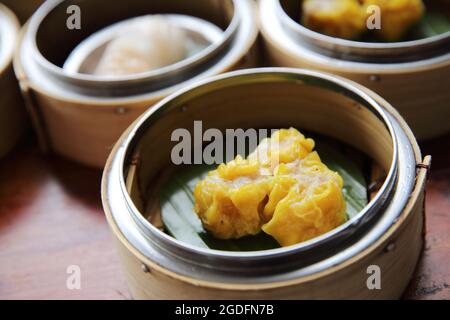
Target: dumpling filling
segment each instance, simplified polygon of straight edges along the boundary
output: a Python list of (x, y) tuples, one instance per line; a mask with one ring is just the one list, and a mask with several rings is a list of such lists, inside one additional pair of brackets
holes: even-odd
[(240, 156), (226, 164), (221, 164), (217, 169), (210, 172), (206, 178), (199, 182), (194, 191), (195, 209), (205, 228), (219, 239), (234, 239), (257, 234), (262, 231), (276, 239), (280, 245), (287, 246), (311, 239), (332, 230), (346, 221), (346, 207), (342, 191), (343, 180), (337, 173), (328, 169), (314, 150), (314, 140), (305, 138), (296, 128), (278, 130), (271, 138), (263, 140), (255, 151), (245, 159)]

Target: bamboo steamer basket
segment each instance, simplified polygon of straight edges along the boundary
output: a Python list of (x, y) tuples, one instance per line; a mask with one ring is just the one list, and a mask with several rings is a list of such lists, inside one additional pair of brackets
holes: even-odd
[(324, 71), (345, 77), (372, 89), (392, 104), (402, 115), (413, 130), (418, 139), (428, 139), (450, 132), (450, 122), (441, 120), (450, 118), (450, 94), (446, 80), (450, 78), (450, 32), (421, 40), (392, 43), (369, 43), (345, 40), (326, 36), (308, 29), (298, 23), (301, 10), (301, 0), (260, 0), (259, 5), (259, 14), (261, 22), (261, 31), (264, 44), (266, 57), (270, 64), (276, 66), (307, 68)]
[(20, 25), (14, 14), (5, 6), (0, 3), (0, 157), (6, 155), (17, 143), (20, 139), (26, 127), (26, 119), (24, 110), (17, 81), (14, 75), (12, 64), (12, 60), (15, 44), (18, 37)]
[[(424, 189), (431, 157), (423, 158), (413, 135), (404, 121), (395, 109), (373, 92), (349, 80), (323, 73), (298, 69), (276, 68), (264, 68), (238, 71), (215, 77), (187, 88), (165, 99), (144, 114), (123, 134), (109, 158), (104, 173), (102, 185), (102, 197), (105, 213), (113, 233), (132, 295), (136, 299), (392, 299), (401, 297), (412, 275), (423, 245)], [(147, 190), (158, 184), (158, 176), (170, 166), (171, 132), (179, 127), (192, 130), (193, 120), (203, 120), (203, 128), (280, 128), (292, 126), (326, 135), (345, 142), (367, 154), (383, 168), (387, 177), (376, 196), (361, 213), (342, 226), (320, 237), (291, 247), (255, 252), (231, 252), (197, 248), (183, 243), (165, 234), (150, 222), (158, 209), (146, 210), (146, 202), (153, 200), (147, 196)], [(382, 290), (369, 290), (366, 284), (368, 278), (367, 267), (374, 264), (381, 268)]]
[[(120, 134), (141, 114), (155, 103), (171, 93), (200, 79), (234, 69), (252, 66), (255, 62), (254, 46), (258, 33), (253, 1), (247, 0), (242, 1), (230, 0), (225, 1), (205, 0), (190, 2), (179, 0), (158, 0), (154, 1), (134, 0), (127, 1), (126, 10), (121, 2), (110, 2), (106, 5), (104, 0), (63, 1), (59, 0), (52, 0), (44, 3), (33, 16), (25, 27), (20, 42), (20, 47), (14, 59), (15, 69), (43, 150), (57, 153), (76, 161), (90, 166), (103, 167), (107, 157)], [(61, 66), (73, 48), (89, 35), (104, 27), (125, 19), (153, 13), (183, 14), (204, 19), (220, 27), (224, 32), (223, 39), (218, 43), (210, 46), (194, 57), (168, 67), (146, 73), (113, 80), (109, 79), (100, 79), (94, 76), (85, 74), (66, 74)], [(81, 13), (82, 30), (70, 30), (66, 28), (67, 7), (74, 4), (79, 5)]]

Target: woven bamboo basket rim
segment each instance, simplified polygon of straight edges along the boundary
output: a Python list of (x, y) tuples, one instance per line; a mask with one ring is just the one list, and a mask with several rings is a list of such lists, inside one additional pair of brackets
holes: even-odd
[[(172, 93), (186, 83), (191, 81), (190, 79), (184, 82), (145, 94), (133, 95), (125, 97), (103, 97), (97, 100), (92, 96), (88, 96), (82, 95), (73, 97), (60, 94), (44, 89), (39, 83), (35, 82), (28, 77), (21, 59), (21, 49), (26, 37), (30, 22), (27, 22), (23, 27), (19, 35), (18, 42), (14, 55), (13, 63), (15, 72), (22, 85), (27, 88), (59, 101), (76, 104), (76, 108), (91, 109), (98, 109), (100, 108), (113, 109), (126, 103), (131, 105), (141, 103), (144, 99), (153, 100), (159, 100)], [(205, 71), (208, 75), (224, 73), (233, 69), (251, 49), (257, 39), (259, 34), (256, 10), (256, 4), (252, 1), (248, 1), (249, 11), (253, 24), (249, 23), (245, 25), (247, 34), (236, 33), (239, 40), (239, 48), (230, 47), (232, 54), (228, 52), (225, 61), (221, 61), (210, 70)], [(202, 79), (206, 76), (202, 74)]]
[[(422, 169), (417, 173), (417, 177), (413, 191), (403, 211), (396, 222), (378, 239), (365, 249), (354, 256), (330, 268), (305, 276), (295, 279), (290, 280), (266, 283), (251, 284), (233, 283), (198, 279), (179, 274), (171, 271), (153, 262), (144, 255), (130, 243), (117, 225), (109, 210), (105, 210), (107, 219), (113, 231), (124, 246), (145, 265), (169, 277), (197, 286), (215, 289), (240, 290), (267, 290), (296, 285), (304, 283), (318, 279), (343, 269), (352, 264), (377, 251), (386, 242), (399, 232), (411, 216), (411, 209), (415, 204), (423, 188), (423, 184), (426, 177), (427, 169)], [(376, 98), (378, 102), (382, 103), (384, 108), (396, 118), (405, 131), (412, 145), (413, 150), (416, 163), (422, 163), (422, 159), (421, 154), (413, 135), (410, 130), (396, 111), (382, 99), (377, 97), (373, 92), (353, 82), (350, 83), (362, 90), (372, 97)], [(426, 167), (430, 164), (430, 158), (426, 157), (424, 161)], [(131, 131), (130, 127), (122, 137), (126, 136)], [(112, 161), (111, 156), (107, 163), (107, 169)], [(103, 190), (105, 187), (105, 177), (102, 182)], [(120, 143), (116, 144), (115, 149), (120, 148)], [(107, 201), (104, 197), (103, 202)], [(103, 175), (106, 176), (108, 172)]]

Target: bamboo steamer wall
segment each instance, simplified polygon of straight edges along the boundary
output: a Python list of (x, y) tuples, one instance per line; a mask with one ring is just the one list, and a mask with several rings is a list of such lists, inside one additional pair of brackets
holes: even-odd
[[(53, 151), (76, 161), (90, 166), (99, 167), (103, 166), (116, 140), (127, 127), (141, 114), (164, 96), (159, 97), (149, 100), (134, 102), (110, 103), (101, 105), (97, 102), (87, 103), (82, 103), (72, 100), (66, 100), (61, 97), (55, 97), (46, 92), (41, 91), (38, 87), (33, 87), (27, 80), (25, 76), (18, 71), (18, 76), (21, 81), (21, 86), (33, 119), (33, 123), (44, 151)], [(246, 55), (235, 65), (223, 70), (223, 73), (234, 69), (250, 67), (254, 65), (254, 56), (253, 51)], [(16, 72), (21, 69), (16, 68)]]
[[(24, 132), (26, 127), (26, 117), (18, 85), (12, 66), (12, 49), (10, 54), (6, 57), (4, 65), (0, 60), (0, 157), (6, 155), (16, 144), (20, 139)], [(8, 30), (11, 43), (11, 45), (16, 41), (20, 27), (18, 21), (11, 11), (0, 3), (0, 18), (6, 18), (10, 28)]]
[[(307, 68), (332, 73), (355, 81), (374, 91), (391, 103), (403, 116), (419, 140), (430, 139), (450, 132), (450, 122), (441, 120), (450, 118), (450, 93), (447, 82), (450, 77), (450, 59), (436, 61), (432, 59), (426, 60), (421, 63), (405, 63), (389, 64), (387, 68), (384, 64), (368, 63), (359, 63), (328, 57), (304, 47), (285, 34), (281, 37), (275, 35), (273, 31), (276, 27), (271, 23), (264, 23), (267, 13), (260, 4), (259, 10), (261, 22), (261, 30), (264, 46), (265, 57), (269, 65), (291, 67)], [(261, 1), (267, 3), (273, 0)]]
[[(115, 142), (122, 132), (141, 114), (155, 103), (174, 91), (176, 86), (149, 94), (144, 98), (135, 97), (116, 99), (105, 99), (101, 101), (94, 99), (74, 99), (61, 95), (57, 95), (43, 88), (39, 83), (31, 81), (25, 70), (18, 50), (14, 60), (15, 73), (19, 79), (24, 97), (42, 148), (46, 152), (55, 152), (85, 165), (102, 168)], [(249, 10), (251, 15), (246, 17), (247, 35), (240, 37), (239, 53), (236, 49), (231, 57), (215, 66), (213, 74), (217, 74), (235, 69), (252, 67), (256, 64), (256, 58), (255, 45), (258, 31), (255, 19), (256, 10)], [(20, 42), (22, 46), (29, 26), (25, 26), (22, 32)], [(253, 2), (249, 2), (249, 6), (253, 6)]]
[[(428, 155), (423, 159), (413, 134), (398, 113), (383, 99), (361, 86), (353, 84), (377, 101), (396, 119), (406, 134), (413, 150), (413, 157), (418, 165), (413, 189), (403, 210), (383, 235), (355, 256), (316, 273), (280, 282), (267, 282), (256, 284), (234, 283), (200, 279), (202, 274), (196, 274), (191, 277), (174, 272), (160, 265), (136, 248), (111, 212), (120, 209), (110, 202), (105, 208), (106, 215), (115, 238), (118, 250), (132, 295), (135, 299), (317, 299), (399, 299), (406, 288), (413, 273), (423, 246), (424, 193), (427, 175), (431, 159)], [(338, 134), (339, 126), (322, 128), (324, 134), (333, 132), (342, 137), (355, 140), (355, 145), (370, 141), (379, 148), (371, 151), (375, 159), (382, 156), (386, 141), (378, 126), (360, 112), (359, 116), (348, 114), (355, 122), (355, 130), (366, 130), (374, 135), (373, 139), (355, 137), (354, 131), (350, 130)], [(144, 154), (140, 154), (138, 163), (146, 164), (147, 168), (141, 169), (135, 164), (130, 164), (126, 181), (131, 184), (130, 194), (132, 198), (136, 198), (136, 207), (142, 198), (142, 192), (136, 192), (134, 182), (142, 185), (149, 176), (149, 171), (157, 171), (159, 159), (148, 160), (152, 153), (151, 148)], [(367, 268), (371, 265), (378, 265), (382, 271), (381, 290), (369, 290), (367, 286)], [(280, 103), (294, 101), (281, 87), (274, 87), (272, 91), (266, 90), (266, 96), (270, 93), (283, 97)], [(201, 103), (207, 106), (215, 106), (224, 97), (214, 93), (211, 100), (205, 96)], [(337, 105), (348, 104), (347, 99), (338, 99), (333, 95), (326, 97), (325, 95), (312, 104), (317, 107), (318, 101), (326, 100), (335, 101)], [(105, 192), (106, 181), (104, 177), (102, 194), (105, 205), (113, 193)], [(114, 160), (110, 158), (104, 175), (112, 174)], [(255, 96), (256, 88), (241, 89), (241, 95), (245, 92), (250, 96)], [(271, 113), (262, 113), (254, 116), (259, 122)], [(223, 119), (232, 117), (238, 107), (234, 105), (229, 115), (224, 115)], [(258, 105), (264, 105), (264, 95), (260, 95)], [(157, 147), (146, 140), (142, 140), (144, 145)], [(187, 120), (177, 115), (178, 120), (183, 122), (182, 128)], [(325, 127), (326, 120), (316, 120), (317, 124), (322, 123)], [(307, 95), (301, 99), (311, 99), (312, 93)], [(245, 100), (246, 105), (252, 104), (251, 100)], [(130, 132), (131, 128), (122, 136), (126, 137)], [(160, 132), (161, 138), (165, 137), (166, 133)], [(247, 118), (249, 111), (243, 111)], [(143, 139), (151, 139), (151, 134)], [(152, 129), (162, 131), (161, 127)], [(323, 109), (317, 113), (322, 115)], [(168, 121), (164, 121), (167, 125), (171, 125)], [(130, 183), (130, 175), (134, 177)], [(239, 127), (242, 123), (237, 120)], [(360, 128), (356, 123), (362, 124)], [(231, 104), (232, 98), (227, 103)], [(282, 118), (290, 117), (294, 114)]]
[(54, 152), (86, 165), (97, 167), (102, 167), (116, 140), (127, 127), (142, 113), (158, 101), (157, 99), (143, 102), (118, 104), (110, 103), (101, 106), (97, 103), (82, 103), (75, 101), (63, 100), (59, 97), (50, 96), (36, 88), (35, 90), (27, 86), (27, 82), (22, 80), (23, 93), (26, 97), (33, 119), (34, 126), (40, 141), (41, 148), (46, 152)]
[(375, 91), (386, 99), (396, 107), (413, 130), (417, 138), (421, 140), (433, 138), (449, 132), (450, 128), (449, 122), (441, 120), (450, 118), (450, 95), (447, 82), (442, 79), (450, 79), (450, 61), (429, 67), (405, 70), (399, 69), (393, 69), (386, 72), (379, 72), (375, 73), (368, 70), (360, 69), (345, 70), (334, 64), (318, 64), (282, 49), (270, 40), (265, 37), (265, 45), (268, 60), (271, 65), (280, 66), (306, 68), (328, 72), (348, 78), (361, 84)]

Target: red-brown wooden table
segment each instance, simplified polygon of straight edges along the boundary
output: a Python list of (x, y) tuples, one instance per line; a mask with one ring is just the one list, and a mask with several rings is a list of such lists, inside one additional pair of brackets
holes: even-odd
[[(102, 209), (100, 198), (100, 171), (83, 167), (56, 156), (43, 156), (32, 141), (21, 146), (7, 158), (0, 161), (0, 299), (131, 299)], [(450, 151), (449, 147), (450, 135), (440, 139), (423, 144), (423, 153), (433, 155), (433, 166), (427, 190), (426, 246), (414, 277), (404, 297), (408, 299), (450, 299)], [(67, 267), (71, 265), (78, 265), (81, 269), (81, 290), (68, 290), (66, 286)]]

